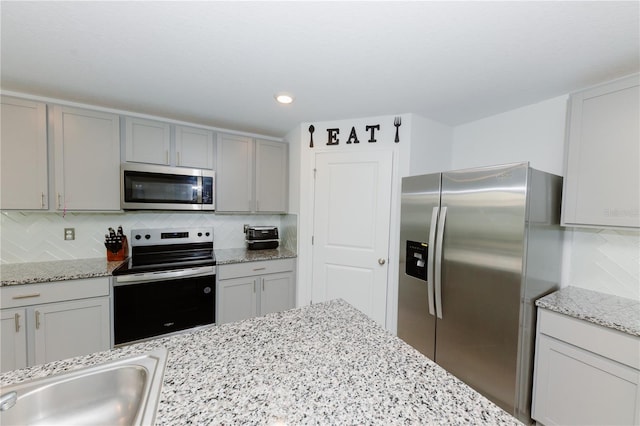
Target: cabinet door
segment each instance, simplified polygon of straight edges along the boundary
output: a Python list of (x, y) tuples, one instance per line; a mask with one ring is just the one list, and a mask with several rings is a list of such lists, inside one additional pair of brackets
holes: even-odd
[(253, 140), (247, 137), (219, 134), (217, 143), (216, 160), (216, 212), (250, 212), (253, 207), (252, 189), (253, 169)]
[(260, 314), (263, 315), (274, 312), (280, 312), (295, 307), (295, 279), (293, 273), (282, 273), (280, 274), (265, 275), (261, 279), (260, 308)]
[(125, 117), (125, 160), (128, 162), (136, 162), (165, 165), (170, 165), (170, 124), (162, 122), (137, 118)]
[(639, 77), (635, 76), (573, 95), (571, 99), (566, 170), (563, 195), (562, 220), (563, 225), (606, 226), (640, 228), (640, 216), (638, 208), (640, 201), (640, 94)]
[(237, 321), (257, 316), (257, 286), (258, 278), (251, 277), (245, 278), (238, 278), (226, 280), (219, 280), (217, 284), (218, 293), (216, 298), (217, 302), (216, 317), (219, 324)]
[(39, 364), (109, 349), (110, 340), (109, 297), (95, 298), (41, 305), (37, 305), (28, 309), (28, 314), (33, 316), (35, 323), (34, 342), (35, 364)]
[(537, 343), (534, 391), (532, 413), (534, 419), (545, 425), (570, 425), (595, 424), (636, 425), (640, 423), (640, 371), (625, 365), (547, 336), (539, 334)]
[(47, 140), (46, 125), (46, 104), (12, 98), (2, 97), (1, 106), (1, 129), (0, 144), (1, 150), (0, 179), (4, 184), (1, 193), (0, 208), (5, 209), (36, 210), (48, 208)]
[(214, 145), (213, 140), (213, 132), (209, 130), (182, 126), (175, 126), (176, 161), (175, 162), (176, 166), (205, 169), (213, 169), (213, 164), (214, 154), (213, 149)]
[(287, 151), (288, 145), (285, 143), (257, 140), (256, 145), (256, 212), (286, 212), (288, 200), (287, 198), (288, 190), (288, 162)]
[(61, 210), (96, 210), (101, 211), (120, 210), (119, 166), (120, 162), (119, 119), (117, 115), (59, 106), (54, 106), (53, 110), (54, 122), (56, 209)]
[(0, 311), (0, 372), (4, 372), (26, 367), (27, 365), (27, 349), (25, 319), (26, 321), (25, 309), (4, 309)]

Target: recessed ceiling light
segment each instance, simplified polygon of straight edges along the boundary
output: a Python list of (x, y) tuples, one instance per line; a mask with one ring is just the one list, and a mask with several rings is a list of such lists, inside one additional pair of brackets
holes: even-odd
[(294, 100), (293, 96), (289, 94), (285, 93), (279, 93), (274, 96), (277, 102), (283, 104), (289, 104), (293, 102)]

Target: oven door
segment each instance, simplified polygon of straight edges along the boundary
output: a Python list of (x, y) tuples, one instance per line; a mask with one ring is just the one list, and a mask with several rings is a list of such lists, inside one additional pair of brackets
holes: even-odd
[(113, 292), (113, 334), (115, 346), (156, 337), (206, 325), (215, 324), (215, 266), (177, 270), (126, 275), (114, 277)]

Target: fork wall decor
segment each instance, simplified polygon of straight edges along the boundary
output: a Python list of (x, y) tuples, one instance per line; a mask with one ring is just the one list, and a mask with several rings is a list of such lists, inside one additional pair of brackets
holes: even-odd
[[(340, 142), (339, 137), (340, 128), (327, 128), (327, 139), (326, 146), (332, 146), (339, 145)], [(368, 143), (377, 143), (376, 135), (376, 131), (380, 131), (380, 124), (376, 124), (374, 125), (366, 125), (365, 130), (369, 135)], [(359, 144), (360, 142), (355, 126), (352, 126), (349, 136), (345, 143), (348, 144)], [(399, 136), (399, 128), (401, 125), (401, 117), (395, 117), (393, 124), (395, 128), (395, 135), (394, 142), (397, 143), (400, 141)], [(310, 141), (309, 148), (314, 148), (313, 134), (315, 130), (315, 125), (310, 125), (308, 129), (310, 134)]]

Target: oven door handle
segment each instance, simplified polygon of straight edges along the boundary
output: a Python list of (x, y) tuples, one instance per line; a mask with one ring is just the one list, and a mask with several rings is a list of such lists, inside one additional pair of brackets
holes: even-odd
[(122, 285), (156, 281), (160, 281), (179, 278), (185, 278), (211, 275), (215, 275), (215, 266), (207, 266), (205, 267), (201, 267), (184, 269), (167, 271), (161, 271), (133, 274), (116, 276), (114, 285)]

